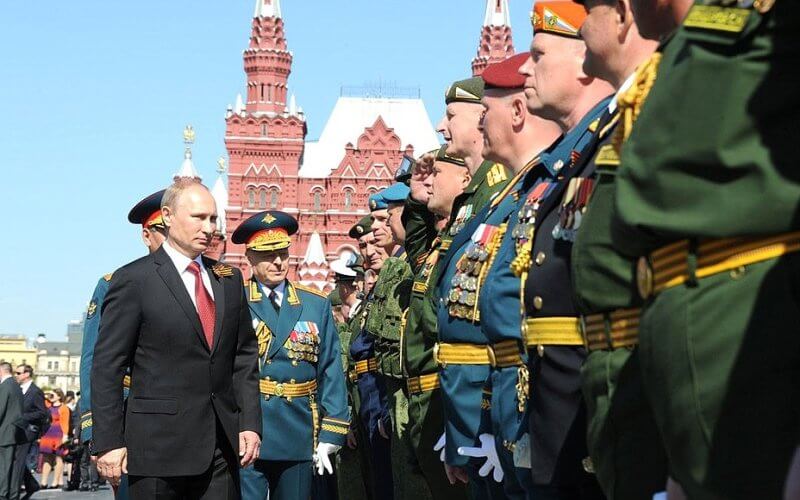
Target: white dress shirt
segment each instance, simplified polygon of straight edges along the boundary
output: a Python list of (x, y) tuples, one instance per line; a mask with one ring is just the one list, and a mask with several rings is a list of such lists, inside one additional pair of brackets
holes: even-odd
[(213, 300), (214, 296), (211, 285), (210, 278), (200, 256), (192, 259), (184, 255), (172, 247), (167, 240), (162, 245), (165, 251), (175, 266), (193, 303), (196, 309), (197, 305), (195, 294), (195, 274), (187, 269), (189, 265), (193, 260), (199, 263), (202, 281), (205, 287)]
[(28, 390), (32, 384), (32, 380), (29, 380), (20, 385), (23, 394), (26, 394)]
[(269, 298), (270, 293), (274, 290), (276, 297), (275, 301), (279, 307), (282, 306), (282, 302), (285, 292), (286, 281), (284, 280), (278, 285), (274, 288), (270, 288), (270, 287), (259, 282), (260, 287), (261, 285), (262, 293)]
[(618, 100), (621, 95), (625, 92), (633, 85), (636, 76), (635, 72), (626, 79), (617, 91), (612, 99), (608, 105), (608, 109), (609, 113), (614, 113), (618, 106)]

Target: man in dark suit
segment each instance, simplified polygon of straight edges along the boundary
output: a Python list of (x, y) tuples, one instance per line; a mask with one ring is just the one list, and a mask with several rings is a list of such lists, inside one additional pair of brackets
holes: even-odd
[[(128, 473), (130, 498), (239, 499), (239, 466), (249, 466), (259, 454), (261, 424), (258, 378), (257, 341), (253, 330), (240, 270), (200, 256), (208, 247), (216, 226), (216, 206), (209, 190), (198, 182), (179, 179), (164, 194), (162, 213), (169, 237), (160, 250), (118, 269), (104, 300), (91, 377), (94, 430), (93, 438), (99, 473), (116, 485), (122, 473)], [(130, 367), (132, 384), (126, 408), (122, 396), (123, 378)]]
[(18, 498), (19, 490), (19, 483), (15, 485), (12, 479), (14, 475), (12, 471), (18, 435), (16, 423), (21, 418), (23, 397), (21, 389), (12, 376), (12, 365), (4, 361), (0, 366), (0, 500), (10, 500)]
[(33, 367), (25, 364), (17, 367), (14, 373), (17, 382), (21, 388), (24, 395), (23, 402), (22, 417), (17, 421), (18, 443), (15, 454), (15, 461), (12, 482), (18, 487), (24, 483), (27, 499), (41, 488), (31, 473), (27, 465), (27, 457), (32, 444), (48, 429), (42, 427), (48, 424), (48, 412), (45, 406), (44, 395), (40, 388), (33, 383)]

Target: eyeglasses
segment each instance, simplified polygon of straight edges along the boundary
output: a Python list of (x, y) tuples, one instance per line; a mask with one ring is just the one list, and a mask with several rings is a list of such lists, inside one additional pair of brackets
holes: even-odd
[(15, 373), (15, 375), (21, 375), (25, 373), (24, 371), (18, 371), (13, 373)]

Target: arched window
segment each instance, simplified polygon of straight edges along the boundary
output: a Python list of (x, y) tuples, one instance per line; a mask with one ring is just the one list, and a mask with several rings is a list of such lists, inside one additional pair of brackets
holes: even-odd
[(353, 194), (352, 190), (348, 189), (347, 188), (344, 192), (344, 208), (347, 212), (351, 209), (352, 203), (352, 194)]
[(260, 190), (259, 193), (259, 208), (263, 209), (267, 208), (267, 194), (266, 190)]
[(254, 208), (255, 206), (255, 193), (254, 189), (250, 188), (249, 190), (248, 188), (248, 207), (250, 208)]
[(317, 212), (321, 211), (321, 193), (320, 191), (316, 191), (314, 192), (313, 203), (313, 210)]
[(278, 193), (277, 189), (272, 189), (270, 193), (270, 208), (275, 209), (278, 207)]

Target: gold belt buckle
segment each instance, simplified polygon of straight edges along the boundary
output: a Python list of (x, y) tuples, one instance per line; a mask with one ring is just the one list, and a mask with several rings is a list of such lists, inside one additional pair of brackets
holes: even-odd
[(275, 387), (275, 395), (279, 397), (283, 397), (285, 390), (285, 388), (283, 383), (277, 383)]
[(641, 298), (648, 299), (652, 296), (654, 289), (654, 281), (652, 264), (648, 256), (643, 256), (638, 259), (636, 271), (637, 287)]

